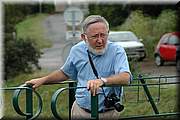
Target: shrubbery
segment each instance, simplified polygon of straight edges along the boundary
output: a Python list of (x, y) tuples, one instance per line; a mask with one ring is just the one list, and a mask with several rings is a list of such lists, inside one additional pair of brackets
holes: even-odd
[(6, 34), (5, 38), (4, 51), (4, 55), (5, 75), (4, 75), (6, 80), (9, 78), (13, 77), (21, 73), (24, 73), (31, 72), (35, 69), (40, 69), (40, 67), (38, 65), (38, 59), (39, 59), (41, 54), (40, 50), (36, 48), (36, 47), (30, 39), (25, 40), (21, 39), (13, 39), (13, 36), (9, 34), (9, 35)]
[[(40, 67), (38, 65), (38, 58), (39, 60), (41, 54), (40, 49), (36, 44), (35, 40), (33, 40), (29, 38), (18, 38), (17, 40), (15, 25), (23, 21), (27, 16), (32, 15), (39, 13), (39, 5), (37, 4), (12, 4), (8, 3), (10, 4), (4, 4), (4, 8), (5, 16), (4, 20), (5, 24), (4, 31), (5, 38), (4, 36), (4, 51), (3, 49), (4, 59), (4, 77), (6, 81), (9, 78), (15, 77), (15, 76), (20, 74), (21, 73), (27, 73), (31, 72), (35, 69), (40, 69)], [(52, 13), (54, 10), (54, 5), (43, 4), (42, 7), (42, 11), (40, 12)]]

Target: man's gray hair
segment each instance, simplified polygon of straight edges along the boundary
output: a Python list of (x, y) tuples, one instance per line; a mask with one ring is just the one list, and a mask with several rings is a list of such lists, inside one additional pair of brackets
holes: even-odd
[(99, 15), (91, 15), (89, 16), (83, 21), (82, 26), (82, 33), (86, 33), (86, 31), (89, 25), (94, 23), (101, 22), (105, 24), (109, 32), (109, 24), (105, 18)]

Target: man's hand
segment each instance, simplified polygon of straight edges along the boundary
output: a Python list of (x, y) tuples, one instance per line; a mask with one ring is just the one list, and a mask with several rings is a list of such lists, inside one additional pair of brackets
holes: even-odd
[(104, 83), (101, 79), (97, 79), (95, 80), (89, 80), (87, 83), (87, 89), (90, 90), (91, 94), (94, 96), (95, 96), (97, 92)]
[(25, 84), (30, 85), (32, 85), (33, 90), (34, 89), (38, 87), (44, 83), (44, 78), (36, 78), (38, 79), (33, 79), (25, 82)]

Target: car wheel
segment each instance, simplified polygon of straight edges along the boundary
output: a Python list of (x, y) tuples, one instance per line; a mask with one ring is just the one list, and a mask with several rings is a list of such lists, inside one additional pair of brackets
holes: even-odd
[(179, 58), (176, 62), (176, 67), (178, 72), (180, 72), (180, 60)]
[(157, 66), (162, 66), (164, 62), (159, 55), (156, 55), (155, 58), (155, 62)]

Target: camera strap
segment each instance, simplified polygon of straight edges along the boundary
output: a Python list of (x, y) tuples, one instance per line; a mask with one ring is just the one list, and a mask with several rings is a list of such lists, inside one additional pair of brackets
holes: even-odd
[(89, 61), (92, 68), (93, 72), (95, 75), (98, 80), (99, 78), (98, 73), (91, 58), (89, 51), (87, 50)]

